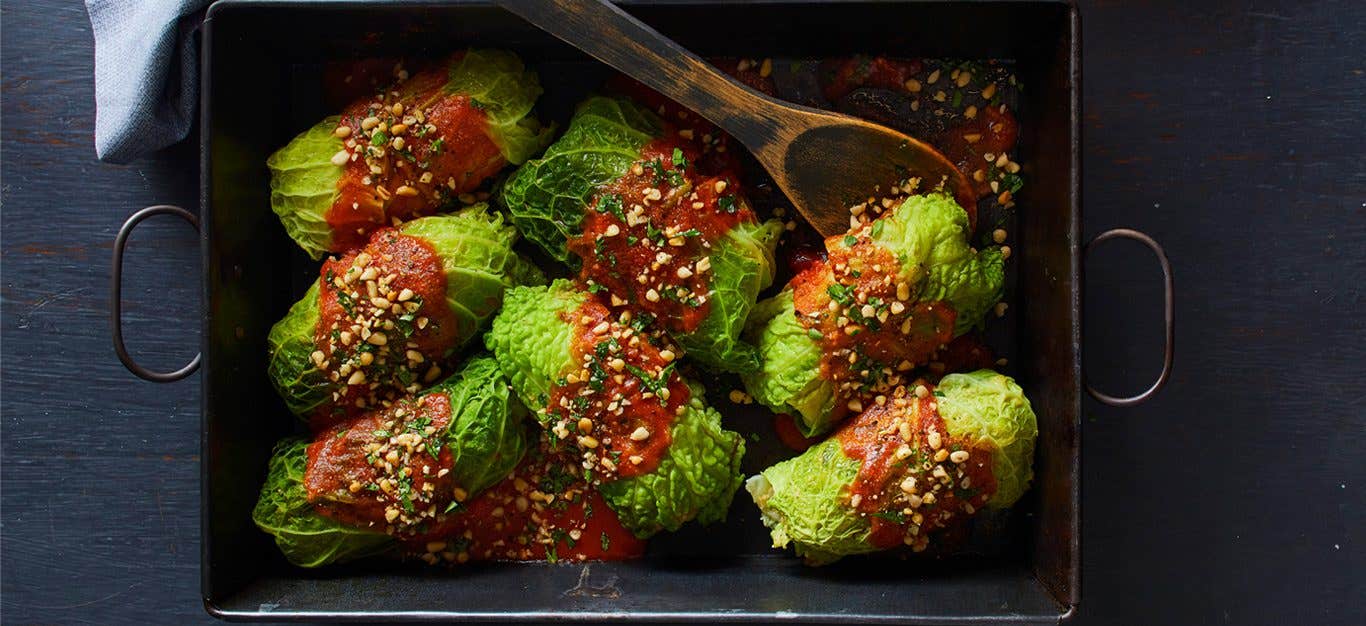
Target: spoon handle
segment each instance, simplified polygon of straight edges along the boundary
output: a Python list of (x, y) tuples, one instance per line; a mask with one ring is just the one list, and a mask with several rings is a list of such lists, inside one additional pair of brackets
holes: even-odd
[(773, 140), (778, 122), (772, 115), (773, 100), (735, 81), (681, 46), (605, 0), (496, 0), (498, 5), (703, 116), (735, 137), (755, 152)]

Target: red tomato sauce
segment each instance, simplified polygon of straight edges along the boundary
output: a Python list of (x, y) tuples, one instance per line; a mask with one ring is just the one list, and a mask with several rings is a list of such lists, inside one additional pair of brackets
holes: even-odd
[(668, 131), (665, 135), (643, 147), (640, 159), (621, 178), (601, 190), (585, 213), (581, 234), (570, 238), (567, 247), (584, 261), (580, 276), (593, 290), (605, 292), (614, 308), (628, 305), (658, 321), (667, 331), (686, 332), (694, 331), (710, 311), (711, 256), (714, 244), (738, 223), (755, 221), (754, 213), (739, 192), (739, 182), (728, 173), (705, 177), (696, 165), (704, 147)]
[[(972, 181), (980, 197), (992, 192), (989, 181), (996, 177), (987, 174), (994, 166), (994, 159), (1014, 149), (1018, 136), (1018, 123), (1013, 114), (1002, 106), (984, 106), (974, 119), (963, 119), (962, 123), (947, 130), (933, 142), (951, 162), (955, 163), (960, 171)], [(986, 160), (985, 155), (992, 155), (993, 161)], [(979, 169), (982, 173), (981, 177), (976, 175)]]
[(786, 447), (797, 452), (801, 452), (821, 441), (824, 437), (807, 437), (803, 435), (796, 425), (794, 416), (786, 414), (775, 414), (773, 418), (773, 425), (780, 442)]
[(473, 560), (618, 560), (639, 557), (644, 551), (647, 542), (637, 538), (621, 525), (617, 516), (597, 491), (584, 480), (579, 464), (566, 450), (553, 451), (543, 448), (529, 454), (511, 476), (468, 501), (454, 517), (446, 539), (423, 547), (431, 555), (458, 562)]
[(832, 415), (837, 422), (849, 411), (857, 412), (872, 399), (893, 389), (905, 373), (929, 361), (937, 350), (952, 338), (956, 312), (944, 302), (916, 302), (913, 288), (897, 283), (898, 262), (890, 252), (872, 242), (864, 230), (859, 231), (853, 246), (828, 243), (829, 257), (824, 263), (813, 264), (791, 281), (797, 318), (822, 346), (821, 376), (835, 384), (838, 399)]
[(981, 369), (993, 369), (996, 365), (996, 358), (991, 348), (982, 342), (981, 338), (973, 334), (966, 334), (953, 339), (941, 350), (936, 354), (935, 358), (941, 365), (944, 372), (960, 372), (973, 371)]
[(631, 78), (618, 74), (608, 80), (604, 88), (611, 94), (627, 97), (658, 115), (665, 123), (665, 136), (683, 134), (685, 140), (693, 142), (703, 150), (695, 163), (701, 173), (708, 175), (717, 175), (728, 173), (737, 176), (742, 172), (740, 158), (743, 148), (736, 148), (733, 138), (710, 122), (673, 100)]
[(439, 255), (426, 241), (386, 228), (374, 233), (365, 247), (325, 262), (321, 269), (319, 300), (320, 319), (315, 331), (314, 366), (326, 372), (335, 385), (333, 399), (315, 410), (309, 421), (315, 431), (417, 390), (421, 383), (433, 383), (448, 367), (448, 357), (459, 339), (473, 330), (461, 328), (445, 299), (446, 281)]
[(323, 101), (329, 110), (341, 110), (359, 99), (366, 98), (399, 80), (406, 79), (409, 73), (419, 69), (419, 66), (395, 57), (367, 57), (363, 58), (328, 62), (324, 64), (322, 80)]
[(848, 491), (851, 507), (868, 517), (872, 526), (871, 543), (880, 548), (908, 545), (918, 552), (928, 548), (929, 534), (961, 524), (987, 503), (997, 487), (992, 470), (992, 448), (950, 436), (938, 411), (938, 399), (931, 384), (921, 384), (909, 388), (901, 387), (883, 402), (875, 404), (843, 426), (836, 434), (845, 455), (861, 462), (860, 471)]
[(304, 481), (309, 500), (320, 514), (348, 525), (378, 530), (408, 539), (419, 540), (444, 534), (448, 508), (456, 488), (450, 475), (453, 459), (442, 438), (451, 418), (449, 398), (442, 394), (432, 394), (416, 399), (403, 399), (385, 409), (371, 412), (322, 432), (308, 447), (308, 460)]
[(831, 59), (821, 63), (821, 79), (823, 95), (832, 102), (842, 98), (850, 92), (860, 88), (867, 87), (904, 91), (906, 82), (922, 71), (923, 65), (919, 59), (892, 59), (880, 56), (876, 57), (857, 56), (843, 59)]
[(689, 400), (691, 390), (674, 371), (678, 352), (659, 335), (648, 335), (630, 325), (630, 313), (615, 314), (596, 300), (588, 299), (567, 321), (577, 329), (570, 353), (578, 371), (570, 371), (553, 384), (543, 421), (552, 424), (551, 433), (577, 449), (597, 480), (604, 482), (649, 473), (655, 469), (671, 443), (670, 426)]
[(338, 132), (345, 135), (346, 150), (352, 155), (337, 185), (338, 194), (325, 217), (333, 230), (332, 249), (340, 250), (362, 243), (369, 232), (390, 223), (432, 213), (456, 195), (473, 190), (508, 164), (490, 134), (485, 113), (467, 95), (446, 92), (448, 62), (422, 71), (371, 98), (357, 100), (342, 112)]

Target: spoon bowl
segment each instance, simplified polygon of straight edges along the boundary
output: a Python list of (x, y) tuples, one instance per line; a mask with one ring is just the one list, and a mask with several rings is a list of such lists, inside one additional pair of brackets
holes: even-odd
[(966, 209), (975, 205), (975, 192), (966, 177), (938, 151), (920, 141), (886, 127), (843, 116), (803, 131), (782, 147), (781, 175), (769, 166), (769, 171), (794, 205), (822, 235), (829, 236), (844, 232), (849, 226), (849, 207), (911, 177), (920, 179), (919, 190), (941, 188), (948, 192)]

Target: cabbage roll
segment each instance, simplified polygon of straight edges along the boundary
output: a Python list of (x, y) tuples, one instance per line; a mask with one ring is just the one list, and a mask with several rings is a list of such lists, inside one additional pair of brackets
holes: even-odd
[(741, 481), (739, 466), (745, 447), (741, 435), (721, 428), (720, 414), (706, 405), (701, 388), (676, 373), (679, 354), (667, 336), (640, 323), (642, 318), (629, 312), (616, 313), (562, 279), (547, 287), (513, 288), (485, 340), (522, 401), (535, 413), (554, 445), (568, 448), (625, 526), (642, 539), (662, 530), (675, 530), (690, 519), (705, 523), (722, 520)]
[(489, 214), (481, 204), (453, 214), (427, 217), (375, 232), (365, 246), (322, 264), (320, 278), (271, 330), (268, 337), (269, 377), (290, 410), (306, 420), (317, 430), (413, 392), (440, 379), (450, 369), (455, 353), (471, 339), (500, 306), (505, 287), (543, 282), (539, 270), (511, 250), (518, 234), (496, 214)]
[(447, 537), (463, 501), (507, 477), (525, 453), (530, 441), (528, 412), (513, 395), (503, 374), (491, 357), (473, 357), (460, 372), (415, 397), (406, 398), (318, 433), (313, 441), (291, 438), (278, 443), (253, 518), (262, 530), (272, 535), (289, 562), (305, 567), (314, 567), (397, 551), (405, 542), (424, 547), (429, 541)]
[(910, 196), (895, 209), (826, 241), (829, 258), (800, 272), (781, 293), (758, 304), (748, 322), (746, 338), (757, 346), (763, 362), (760, 370), (741, 376), (747, 390), (756, 400), (777, 412), (792, 414), (799, 429), (808, 437), (827, 432), (848, 414), (860, 411), (872, 398), (904, 383), (907, 372), (927, 363), (938, 349), (982, 322), (986, 312), (1001, 298), (1004, 279), (1004, 257), (999, 246), (976, 250), (969, 246), (968, 215), (949, 195), (934, 193)]
[(494, 50), (468, 50), (409, 77), (401, 71), (398, 82), (372, 97), (355, 101), (339, 115), (328, 117), (299, 135), (267, 160), (271, 175), (271, 205), (290, 236), (314, 258), (363, 244), (371, 232), (401, 220), (432, 213), (458, 196), (475, 189), (510, 163), (518, 165), (543, 148), (551, 135), (532, 115), (532, 108), (541, 91), (537, 75), (526, 68), (514, 53)]
[(794, 458), (774, 465), (748, 480), (746, 486), (771, 534), (775, 548), (791, 547), (811, 565), (827, 564), (845, 556), (908, 546), (915, 552), (925, 551), (935, 540), (963, 527), (981, 509), (1010, 507), (1023, 495), (1033, 477), (1032, 462), (1038, 424), (1029, 402), (1014, 380), (988, 369), (965, 374), (949, 374), (936, 385), (923, 382), (898, 388), (847, 422), (831, 437)]

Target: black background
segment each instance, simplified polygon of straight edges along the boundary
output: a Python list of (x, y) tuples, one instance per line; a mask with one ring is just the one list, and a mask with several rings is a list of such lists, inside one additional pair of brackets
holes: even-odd
[[(1084, 229), (1087, 237), (1116, 225), (1143, 229), (1164, 244), (1174, 263), (1178, 296), (1177, 362), (1170, 386), (1154, 400), (1130, 410), (1084, 404), (1083, 587), (1078, 623), (1366, 624), (1366, 510), (1366, 323), (1362, 315), (1366, 265), (1366, 4), (1357, 0), (1214, 2), (1081, 1), (1084, 32)], [(161, 202), (197, 207), (197, 148), (189, 142), (124, 167), (97, 163), (93, 152), (93, 51), (87, 13), (76, 1), (7, 2), (0, 9), (3, 103), (0, 146), (0, 386), (0, 510), (0, 618), (9, 623), (207, 623), (198, 598), (199, 379), (164, 386), (138, 381), (118, 364), (108, 339), (108, 279), (114, 230), (132, 210)], [(1087, 262), (1085, 352), (1092, 381), (1113, 393), (1138, 391), (1160, 366), (1160, 280), (1151, 256), (1137, 244), (1116, 241), (1102, 248)], [(191, 357), (198, 343), (199, 247), (190, 228), (166, 217), (140, 228), (130, 247), (124, 318), (131, 350), (148, 366), (170, 370)]]

